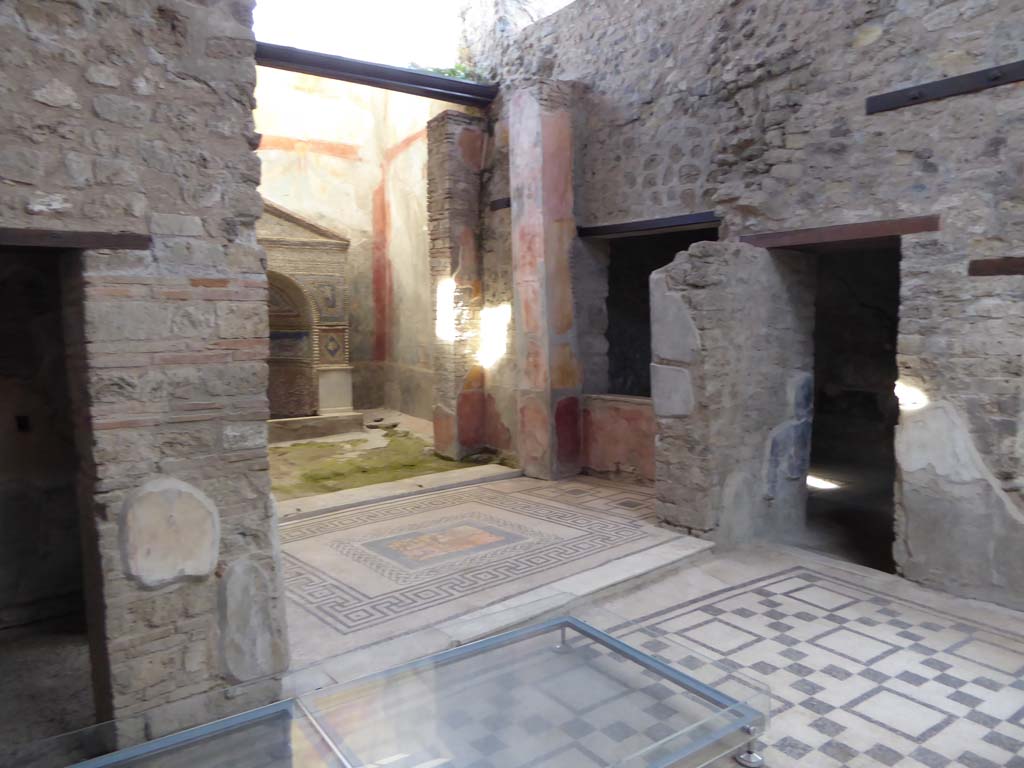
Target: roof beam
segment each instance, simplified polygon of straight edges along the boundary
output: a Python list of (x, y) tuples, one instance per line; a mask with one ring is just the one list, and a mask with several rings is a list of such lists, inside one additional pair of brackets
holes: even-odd
[(379, 64), (275, 44), (256, 42), (256, 64), (263, 66), (361, 84), (464, 105), (485, 108), (496, 98), (499, 88), (494, 84), (484, 84), (392, 66)]

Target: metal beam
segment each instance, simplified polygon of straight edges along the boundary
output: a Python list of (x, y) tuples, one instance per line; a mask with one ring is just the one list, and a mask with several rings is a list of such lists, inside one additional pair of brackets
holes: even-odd
[(788, 248), (856, 240), (865, 240), (927, 232), (940, 231), (940, 219), (938, 215), (921, 216), (793, 230), (746, 234), (739, 237), (740, 241), (764, 248)]
[(1024, 59), (958, 76), (952, 77), (873, 96), (866, 98), (866, 111), (868, 115), (960, 95), (976, 92), (994, 87), (1024, 80)]
[(152, 243), (151, 236), (143, 233), (127, 232), (69, 231), (19, 228), (0, 228), (0, 246), (49, 248), (74, 250), (97, 249), (136, 250), (148, 250)]
[(582, 238), (602, 238), (606, 239), (657, 234), (695, 229), (708, 229), (717, 228), (721, 221), (720, 217), (713, 211), (707, 211), (690, 214), (606, 225), (578, 227), (578, 236)]
[(392, 66), (379, 64), (275, 44), (257, 42), (256, 47), (256, 61), (258, 65), (361, 84), (469, 106), (485, 108), (496, 98), (499, 88), (494, 84), (484, 84)]

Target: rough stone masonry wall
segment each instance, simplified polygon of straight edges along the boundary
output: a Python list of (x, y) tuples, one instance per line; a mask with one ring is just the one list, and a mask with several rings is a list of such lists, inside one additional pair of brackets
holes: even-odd
[[(491, 108), (488, 127), (488, 138), (481, 177), (481, 211), (480, 244), (484, 307), (510, 306), (514, 303), (513, 289), (509, 168), (509, 133), (505, 101), (500, 99)], [(513, 313), (507, 328), (504, 355), (487, 370), (485, 385), (485, 445), (505, 455), (515, 455), (518, 422), (516, 387), (515, 317)]]
[[(62, 256), (65, 321), (77, 430), (88, 609), (98, 714), (118, 718), (123, 741), (155, 736), (274, 699), (280, 692), (278, 674), (286, 665), (280, 572), (266, 455), (267, 319), (265, 266), (252, 229), (261, 209), (251, 110), (255, 71), (250, 0), (20, 2), (0, 4), (0, 93), (0, 225), (7, 227), (151, 232), (154, 246), (147, 251), (94, 251)], [(228, 699), (225, 687), (245, 683)]]
[(777, 537), (800, 527), (806, 491), (805, 478), (810, 455), (814, 311), (814, 262), (799, 254), (781, 255), (737, 243), (700, 242), (651, 275), (652, 363), (652, 399), (659, 424), (657, 448), (658, 516), (702, 536), (715, 529), (720, 543), (746, 541), (759, 536)]
[(485, 148), (485, 127), (483, 119), (453, 111), (445, 111), (428, 123), (428, 216), (433, 326), (434, 330), (433, 353), (435, 376), (433, 417), (435, 449), (444, 456), (460, 459), (483, 446), (485, 372), (476, 359), (479, 339), (479, 315), (482, 303), (482, 284), (478, 238), (480, 194), (480, 176)]
[[(897, 444), (901, 506), (896, 545), (897, 562), (908, 577), (955, 591), (1021, 605), (1024, 585), (1018, 554), (1024, 546), (1024, 515), (1021, 496), (1021, 366), (1024, 323), (1018, 298), (1024, 277), (967, 278), (967, 259), (1019, 255), (1024, 247), (1024, 85), (1010, 85), (870, 116), (863, 109), (867, 96), (1024, 58), (1023, 0), (874, 0), (821, 4), (804, 0), (718, 0), (701, 4), (651, 0), (629, 5), (580, 0), (528, 29), (493, 67), (511, 90), (518, 80), (540, 76), (586, 83), (584, 140), (576, 171), (576, 216), (580, 224), (591, 225), (714, 209), (723, 217), (722, 240), (733, 240), (742, 232), (787, 229), (938, 213), (942, 232), (903, 237), (898, 361), (901, 378), (925, 389), (935, 406), (902, 417)], [(941, 426), (976, 459), (969, 477), (959, 475), (926, 436)]]

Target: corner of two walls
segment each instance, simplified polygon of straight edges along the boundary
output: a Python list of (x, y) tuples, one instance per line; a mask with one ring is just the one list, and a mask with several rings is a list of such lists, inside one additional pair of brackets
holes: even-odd
[(451, 105), (356, 84), (260, 67), (258, 71), (256, 125), (262, 136), (259, 153), (263, 162), (262, 195), (349, 238), (350, 355), (353, 367), (353, 404), (356, 409), (387, 407), (425, 419), (431, 418), (434, 382), (429, 257), (426, 202), (427, 118)]

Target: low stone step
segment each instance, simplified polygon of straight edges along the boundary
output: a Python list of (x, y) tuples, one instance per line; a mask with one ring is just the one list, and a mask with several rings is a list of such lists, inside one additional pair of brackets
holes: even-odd
[(274, 443), (296, 440), (305, 440), (345, 433), (363, 431), (363, 417), (362, 412), (347, 412), (316, 416), (274, 419), (268, 420), (268, 443)]

